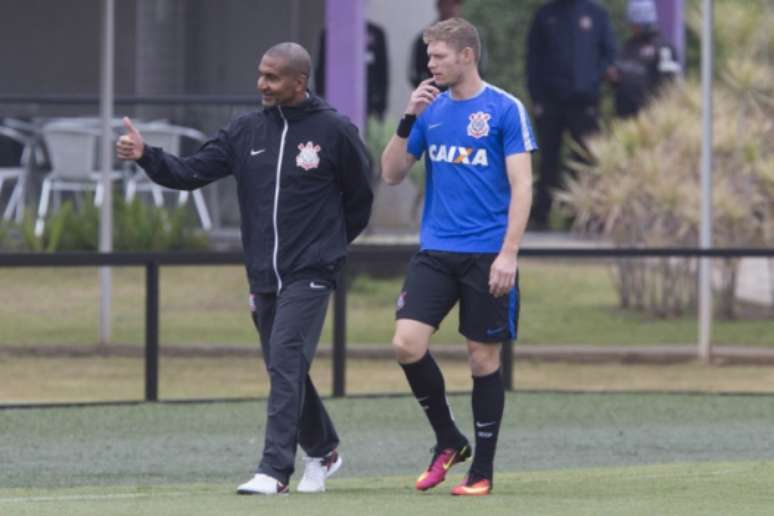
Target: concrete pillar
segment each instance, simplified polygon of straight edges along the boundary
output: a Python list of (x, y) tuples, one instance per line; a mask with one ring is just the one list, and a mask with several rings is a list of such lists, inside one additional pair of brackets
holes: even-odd
[(328, 102), (340, 112), (351, 119), (353, 123), (359, 127), (362, 133), (366, 123), (365, 104), (365, 12), (363, 0), (327, 0), (326, 5), (325, 21), (326, 25), (326, 82), (325, 89)]
[(659, 17), (659, 28), (664, 39), (672, 45), (676, 50), (679, 60), (684, 68), (685, 62), (685, 45), (684, 0), (656, 0), (657, 9)]

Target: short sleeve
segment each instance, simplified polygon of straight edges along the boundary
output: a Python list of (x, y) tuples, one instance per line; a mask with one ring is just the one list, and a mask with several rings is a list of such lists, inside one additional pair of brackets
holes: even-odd
[(407, 143), (407, 151), (418, 160), (421, 158), (426, 148), (425, 127), (425, 118), (421, 116), (417, 118), (417, 119), (409, 135)]
[(503, 134), (503, 144), (504, 152), (506, 156), (538, 150), (537, 149), (536, 141), (530, 120), (526, 110), (521, 102), (517, 98), (512, 98), (507, 101), (502, 120)]

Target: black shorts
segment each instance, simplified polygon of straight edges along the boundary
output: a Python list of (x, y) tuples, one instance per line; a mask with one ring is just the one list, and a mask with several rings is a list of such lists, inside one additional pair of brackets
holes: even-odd
[(517, 273), (515, 286), (509, 294), (496, 298), (489, 293), (489, 280), (490, 268), (497, 254), (493, 253), (461, 253), (434, 251), (419, 251), (411, 260), (403, 287), (396, 304), (396, 319), (409, 319), (419, 321), (437, 328), (458, 300), (460, 304), (459, 331), (467, 339), (479, 342), (500, 342), (511, 339), (515, 340), (517, 335), (520, 301)]

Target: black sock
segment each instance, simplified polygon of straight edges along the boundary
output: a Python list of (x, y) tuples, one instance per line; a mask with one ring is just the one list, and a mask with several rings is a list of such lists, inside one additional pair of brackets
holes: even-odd
[(492, 480), (494, 458), (498, 435), (505, 404), (505, 389), (499, 369), (495, 372), (481, 377), (473, 377), (472, 407), (473, 411), (475, 429), (475, 453), (473, 462), (470, 469), (472, 474)]
[(417, 400), (425, 411), (427, 417), (435, 433), (439, 450), (446, 448), (457, 448), (465, 442), (465, 438), (459, 431), (454, 422), (452, 414), (446, 398), (444, 378), (440, 369), (431, 354), (427, 352), (419, 361), (408, 364), (401, 364), (412, 391)]

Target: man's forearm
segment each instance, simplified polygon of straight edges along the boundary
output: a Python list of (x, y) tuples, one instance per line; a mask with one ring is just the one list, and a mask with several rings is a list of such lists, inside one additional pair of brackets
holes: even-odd
[(187, 164), (186, 160), (171, 154), (164, 152), (161, 148), (145, 145), (143, 154), (137, 163), (152, 181), (166, 187), (178, 190), (195, 190), (211, 182), (213, 180), (201, 177)]
[(382, 155), (381, 162), (381, 175), (385, 182), (392, 185), (400, 183), (406, 176), (409, 170), (415, 161), (412, 155), (406, 151), (407, 139), (393, 135), (385, 149)]
[(532, 197), (532, 182), (530, 178), (522, 178), (512, 187), (511, 200), (509, 205), (508, 224), (505, 237), (502, 248), (502, 252), (518, 254), (521, 243), (526, 227), (531, 207)]
[(508, 155), (506, 159), (506, 169), (511, 192), (511, 197), (509, 206), (508, 221), (506, 233), (502, 248), (502, 252), (517, 254), (525, 231), (531, 207), (532, 197), (532, 171), (531, 156), (529, 152)]

